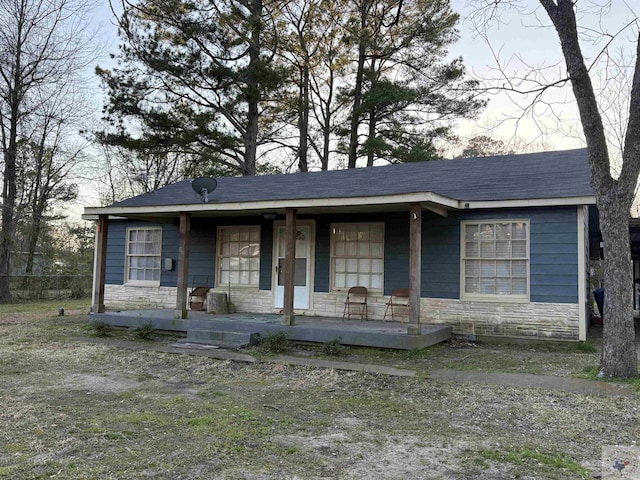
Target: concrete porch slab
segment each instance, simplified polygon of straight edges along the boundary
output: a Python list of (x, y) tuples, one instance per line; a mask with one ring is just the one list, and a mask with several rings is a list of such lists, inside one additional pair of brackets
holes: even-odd
[(125, 327), (134, 327), (149, 323), (158, 330), (176, 331), (180, 332), (199, 331), (239, 333), (265, 335), (283, 332), (289, 340), (298, 341), (323, 343), (339, 338), (342, 344), (349, 345), (408, 350), (423, 348), (448, 340), (451, 336), (452, 328), (447, 326), (427, 324), (421, 325), (421, 333), (417, 335), (407, 335), (407, 325), (395, 322), (364, 321), (346, 320), (325, 317), (297, 316), (295, 326), (285, 326), (280, 323), (281, 315), (267, 314), (240, 313), (221, 315), (210, 315), (203, 312), (190, 311), (187, 319), (174, 319), (174, 310), (129, 310), (90, 314), (90, 321), (102, 321), (114, 326)]

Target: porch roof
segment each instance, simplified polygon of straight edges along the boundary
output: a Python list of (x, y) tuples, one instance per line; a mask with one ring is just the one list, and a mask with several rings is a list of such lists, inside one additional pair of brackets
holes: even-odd
[(451, 209), (580, 204), (595, 204), (590, 181), (590, 172), (586, 149), (412, 163), (369, 168), (248, 177), (222, 177), (217, 179), (218, 187), (208, 194), (209, 200), (205, 204), (191, 186), (192, 180), (184, 180), (148, 193), (127, 199), (107, 207), (87, 207), (84, 218), (92, 218), (96, 215), (168, 214), (183, 211), (206, 214), (230, 212), (277, 210), (287, 208), (299, 208), (311, 211), (343, 207), (355, 209), (373, 206), (386, 207), (420, 202), (426, 208), (447, 210)]

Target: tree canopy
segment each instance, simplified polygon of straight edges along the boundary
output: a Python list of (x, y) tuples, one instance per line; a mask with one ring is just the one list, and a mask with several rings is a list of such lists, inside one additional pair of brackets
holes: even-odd
[[(298, 169), (329, 168), (330, 160), (348, 159), (348, 165), (353, 168), (358, 157), (366, 157), (368, 166), (376, 160), (399, 161), (426, 160), (437, 156), (435, 140), (446, 137), (453, 120), (474, 115), (484, 104), (473, 92), (474, 82), (466, 77), (462, 59), (447, 60), (448, 48), (456, 41), (458, 16), (451, 11), (448, 0), (297, 0), (290, 2), (271, 0), (174, 1), (148, 0), (138, 3), (124, 1), (119, 21), (121, 44), (114, 70), (96, 69), (105, 86), (108, 98), (104, 114), (110, 125), (98, 134), (99, 141), (151, 155), (170, 154), (181, 155), (186, 168), (194, 163), (214, 166), (232, 174), (256, 175), (263, 158), (280, 159), (285, 169), (296, 162)], [(341, 138), (346, 148), (339, 149)]]

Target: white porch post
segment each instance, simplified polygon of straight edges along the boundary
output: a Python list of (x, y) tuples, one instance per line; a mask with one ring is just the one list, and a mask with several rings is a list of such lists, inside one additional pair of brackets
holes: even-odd
[(284, 292), (282, 325), (295, 325), (294, 304), (294, 289), (296, 245), (296, 234), (297, 230), (296, 223), (296, 218), (297, 210), (293, 208), (286, 208), (286, 244), (284, 272)]
[(108, 233), (108, 215), (99, 215), (96, 230), (96, 235), (94, 259), (94, 270), (92, 294), (92, 311), (95, 313), (103, 313), (105, 310), (104, 300), (105, 288), (106, 264), (107, 245)]

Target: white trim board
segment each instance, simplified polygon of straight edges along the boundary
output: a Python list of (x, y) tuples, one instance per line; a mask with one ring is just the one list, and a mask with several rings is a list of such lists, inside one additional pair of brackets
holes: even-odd
[(410, 204), (419, 203), (425, 208), (444, 215), (447, 210), (465, 210), (495, 208), (541, 207), (595, 204), (595, 196), (509, 200), (483, 201), (475, 201), (457, 200), (431, 192), (419, 192), (396, 195), (354, 197), (272, 200), (241, 202), (217, 203), (215, 202), (179, 205), (86, 207), (82, 218), (86, 220), (96, 220), (98, 215), (120, 216), (149, 214), (153, 215), (172, 214), (180, 212), (202, 213), (245, 212), (258, 212), (280, 210), (287, 208), (305, 209), (351, 207), (371, 207), (387, 205), (394, 205), (405, 206)]
[(577, 234), (578, 264), (578, 290), (579, 334), (579, 341), (585, 341), (587, 333), (587, 318), (586, 311), (587, 307), (586, 282), (586, 267), (588, 259), (588, 252), (585, 243), (585, 210), (584, 206), (577, 206)]

